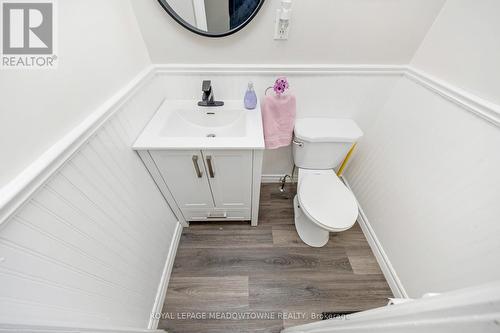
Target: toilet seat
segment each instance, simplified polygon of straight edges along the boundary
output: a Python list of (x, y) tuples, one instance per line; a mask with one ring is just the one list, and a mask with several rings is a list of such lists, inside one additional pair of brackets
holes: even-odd
[(352, 193), (342, 182), (337, 176), (333, 170), (321, 170), (299, 169), (299, 180), (297, 192), (298, 201), (303, 212), (310, 220), (326, 230), (334, 232), (338, 232), (346, 230), (353, 226), (356, 221), (358, 214), (358, 208), (356, 200)]

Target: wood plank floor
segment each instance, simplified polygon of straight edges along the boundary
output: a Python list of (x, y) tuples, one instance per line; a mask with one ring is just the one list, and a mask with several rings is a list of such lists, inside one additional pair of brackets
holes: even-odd
[(190, 227), (184, 229), (170, 281), (163, 310), (163, 317), (158, 327), (174, 333), (218, 332), (277, 332), (286, 327), (319, 320), (319, 315), (323, 312), (364, 310), (385, 305), (392, 294), (358, 224), (347, 231), (330, 235), (329, 243), (324, 248), (312, 248), (303, 243), (295, 231), (292, 200), (296, 189), (289, 184), (287, 193), (279, 193), (278, 184), (262, 184), (258, 227), (251, 227), (248, 223), (232, 222), (191, 223)]

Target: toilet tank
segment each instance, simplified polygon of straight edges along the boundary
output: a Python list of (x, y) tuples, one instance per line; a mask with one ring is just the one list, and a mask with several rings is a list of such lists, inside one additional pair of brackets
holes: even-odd
[(295, 165), (300, 168), (311, 169), (330, 169), (338, 167), (344, 159), (352, 145), (362, 137), (363, 133), (354, 121), (350, 119), (318, 118), (301, 118), (296, 120), (295, 124), (293, 146), (293, 153)]

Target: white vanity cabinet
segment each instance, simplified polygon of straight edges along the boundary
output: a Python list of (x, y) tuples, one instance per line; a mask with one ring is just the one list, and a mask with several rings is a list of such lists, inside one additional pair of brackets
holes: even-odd
[[(186, 221), (254, 220), (252, 224), (256, 224), (257, 218), (252, 219), (252, 199), (258, 189), (254, 189), (254, 185), (260, 187), (260, 163), (258, 167), (258, 175), (254, 175), (254, 159), (261, 160), (262, 151), (246, 150), (155, 150), (148, 152), (153, 162), (147, 168), (156, 167), (162, 179), (176, 204)], [(254, 214), (259, 214), (256, 208)], [(254, 204), (258, 205), (258, 199)]]
[(225, 209), (240, 210), (243, 216), (250, 216), (249, 211), (251, 207), (252, 181), (252, 151), (224, 150), (203, 150), (202, 152), (213, 197), (216, 208)]
[(214, 207), (213, 197), (210, 189), (201, 151), (197, 150), (182, 151), (173, 150), (169, 151), (151, 151), (150, 153), (163, 179), (167, 185), (187, 220), (189, 220), (187, 212), (192, 211), (195, 215), (197, 211), (211, 211)]
[(181, 224), (187, 226), (187, 221), (225, 221), (230, 220), (251, 221), (252, 226), (257, 226), (260, 192), (263, 154), (265, 146), (263, 134), (262, 117), (259, 104), (252, 110), (245, 110), (243, 100), (225, 100), (223, 106), (209, 107), (199, 106), (196, 100), (169, 100), (165, 99), (153, 117), (131, 147), (138, 153), (152, 177)]

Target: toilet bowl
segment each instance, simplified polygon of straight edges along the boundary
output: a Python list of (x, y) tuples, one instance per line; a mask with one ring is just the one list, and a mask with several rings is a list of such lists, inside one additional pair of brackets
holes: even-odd
[(293, 149), (294, 161), (298, 169), (298, 181), (297, 194), (294, 199), (294, 216), (296, 229), (301, 239), (311, 247), (322, 247), (329, 241), (329, 232), (342, 232), (353, 226), (358, 216), (358, 208), (356, 199), (352, 193), (337, 176), (335, 170), (345, 157), (350, 148), (363, 134), (355, 122), (349, 119), (317, 118), (304, 118), (296, 120), (294, 132)]
[(355, 197), (352, 193), (342, 182), (337, 176), (333, 170), (299, 169), (299, 177), (297, 190), (297, 194), (294, 199), (295, 226), (300, 238), (308, 245), (314, 247), (323, 247), (328, 241), (330, 232), (339, 232), (347, 230), (353, 226), (358, 216), (358, 208)]

